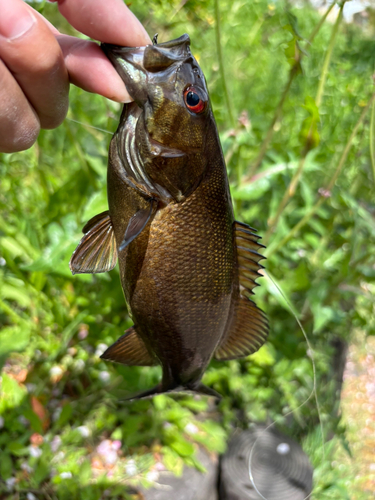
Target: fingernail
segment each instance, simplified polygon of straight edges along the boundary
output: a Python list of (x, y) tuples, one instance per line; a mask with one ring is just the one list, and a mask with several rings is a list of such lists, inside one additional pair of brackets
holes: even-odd
[(134, 101), (134, 98), (133, 100), (130, 96), (129, 98), (121, 100), (121, 103), (125, 104), (130, 103)]
[(10, 40), (13, 40), (23, 35), (31, 29), (36, 20), (29, 8), (23, 1), (15, 0), (17, 1), (0, 0), (0, 9), (1, 13), (0, 20), (0, 35)]

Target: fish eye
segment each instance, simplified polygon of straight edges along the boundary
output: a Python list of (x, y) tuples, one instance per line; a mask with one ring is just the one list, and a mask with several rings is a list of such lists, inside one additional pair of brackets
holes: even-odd
[(193, 87), (188, 87), (184, 92), (184, 101), (188, 109), (193, 112), (198, 114), (202, 112), (205, 108), (206, 107), (206, 103), (201, 97), (198, 91)]

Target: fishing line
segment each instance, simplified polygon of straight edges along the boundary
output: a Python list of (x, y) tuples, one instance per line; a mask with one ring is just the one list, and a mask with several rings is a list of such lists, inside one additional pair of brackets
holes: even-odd
[(94, 129), (98, 131), (103, 132), (108, 134), (113, 135), (113, 133), (107, 130), (91, 125), (87, 124), (71, 118), (69, 117), (66, 118), (66, 119), (81, 125), (85, 127), (93, 128)]
[[(320, 405), (318, 400), (317, 389), (316, 364), (314, 358), (315, 354), (308, 337), (303, 327), (293, 306), (281, 288), (272, 276), (266, 271), (265, 275), (274, 285), (283, 299), (284, 299), (301, 330), (305, 339), (308, 348), (307, 353), (311, 360), (313, 372), (313, 387), (311, 392), (307, 399), (296, 408), (285, 414), (286, 417), (296, 412), (307, 404), (314, 395), (318, 413), (322, 444), (322, 457), (325, 461), (325, 454), (324, 431), (321, 415)], [(267, 500), (258, 489), (253, 476), (251, 463), (256, 445), (261, 436), (267, 432), (271, 428), (275, 425), (275, 421), (266, 427), (255, 440), (249, 455), (249, 476), (253, 486), (258, 495), (264, 500)], [(310, 494), (303, 499), (306, 500), (309, 498)]]

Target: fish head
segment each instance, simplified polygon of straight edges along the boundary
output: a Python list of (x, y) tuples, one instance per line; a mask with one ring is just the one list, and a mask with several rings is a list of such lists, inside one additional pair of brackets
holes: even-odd
[(124, 150), (118, 154), (127, 162), (134, 162), (133, 168), (128, 168), (129, 172), (138, 172), (138, 183), (140, 182), (155, 195), (155, 191), (164, 201), (171, 200), (179, 202), (189, 196), (199, 184), (206, 170), (208, 161), (206, 151), (207, 131), (213, 121), (205, 79), (203, 73), (196, 60), (191, 53), (189, 36), (185, 34), (178, 39), (163, 43), (133, 48), (102, 44), (103, 49), (119, 73), (135, 103), (128, 105), (123, 115), (117, 134), (125, 136), (131, 134), (135, 140), (119, 140), (119, 148), (133, 148), (133, 153), (126, 155)]

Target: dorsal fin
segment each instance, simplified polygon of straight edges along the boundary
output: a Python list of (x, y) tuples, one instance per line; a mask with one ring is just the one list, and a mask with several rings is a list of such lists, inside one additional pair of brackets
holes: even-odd
[(84, 235), (72, 256), (70, 260), (69, 265), (72, 274), (87, 273), (99, 273), (109, 271), (115, 267), (117, 260), (117, 250), (115, 238), (111, 219), (108, 210), (93, 217), (83, 228)]
[(129, 366), (152, 366), (157, 364), (157, 360), (150, 355), (143, 341), (137, 333), (134, 326), (126, 331), (124, 335), (123, 335), (101, 355), (101, 358), (117, 362)]
[(265, 341), (268, 333), (268, 322), (265, 315), (249, 297), (253, 294), (252, 290), (258, 284), (254, 281), (261, 275), (258, 271), (264, 267), (259, 264), (259, 260), (265, 258), (257, 251), (265, 247), (257, 241), (261, 238), (254, 233), (256, 230), (245, 224), (236, 221), (234, 226), (237, 249), (237, 259), (239, 276), (240, 294), (234, 306), (233, 319), (224, 338), (222, 340), (215, 353), (215, 358), (219, 360), (235, 359), (239, 357), (244, 357), (257, 351)]
[(223, 339), (216, 350), (215, 354), (215, 358), (220, 361), (233, 359), (244, 357), (257, 351), (265, 343), (268, 333), (268, 322), (264, 313), (257, 307), (255, 303), (246, 297), (239, 297), (235, 306), (234, 317), (228, 334)]
[(256, 279), (262, 275), (258, 272), (264, 267), (258, 263), (261, 260), (265, 258), (257, 251), (265, 247), (257, 241), (262, 238), (254, 233), (256, 230), (245, 224), (235, 221), (235, 234), (237, 249), (237, 256), (241, 294), (249, 298), (253, 294), (252, 289), (257, 286)]

